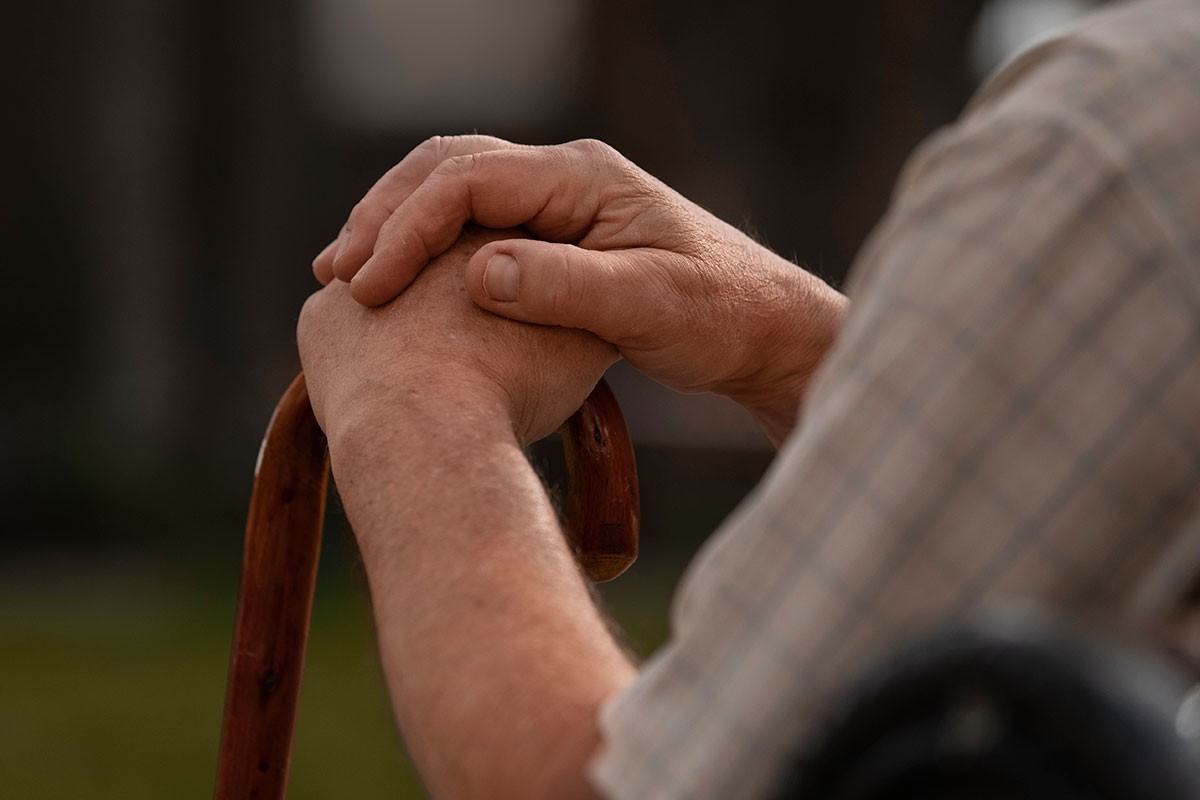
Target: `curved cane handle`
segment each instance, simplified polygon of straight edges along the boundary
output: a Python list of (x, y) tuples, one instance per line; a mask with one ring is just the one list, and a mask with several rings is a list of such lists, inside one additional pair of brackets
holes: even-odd
[(625, 571), (637, 558), (640, 511), (636, 465), (631, 441), (623, 416), (612, 392), (605, 381), (601, 380), (581, 407), (561, 428), (569, 483), (567, 501), (567, 534), (578, 561), (590, 580), (600, 582), (611, 580)]
[[(292, 737), (313, 599), (326, 496), (328, 457), (325, 437), (313, 417), (303, 373), (292, 382), (275, 409), (260, 450), (245, 534), (242, 577), (229, 672), (214, 797), (218, 800), (280, 800), (285, 794)], [(623, 572), (636, 557), (639, 513), (634, 455), (622, 414), (603, 380), (562, 430), (569, 476), (568, 525), (570, 540), (586, 573), (593, 580), (608, 580)]]

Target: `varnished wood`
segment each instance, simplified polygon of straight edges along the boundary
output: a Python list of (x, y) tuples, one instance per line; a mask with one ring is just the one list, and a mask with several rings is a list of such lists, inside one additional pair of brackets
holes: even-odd
[[(216, 800), (279, 800), (285, 795), (291, 744), (313, 599), (328, 476), (327, 443), (312, 414), (304, 379), (300, 374), (283, 395), (268, 426), (257, 465), (245, 536), (242, 577), (227, 688), (215, 793)], [(570, 485), (568, 491), (568, 535), (581, 566), (592, 581), (607, 581), (623, 572), (636, 558), (639, 510), (634, 454), (624, 420), (608, 385), (602, 381), (562, 430)]]
[(285, 794), (291, 743), (313, 599), (326, 496), (328, 465), (326, 440), (313, 416), (302, 374), (294, 380), (275, 409), (260, 450), (245, 533), (243, 570), (228, 679), (215, 796), (219, 800), (277, 800)]
[(629, 433), (617, 402), (606, 382), (601, 380), (582, 407), (564, 425), (560, 432), (563, 438), (569, 484), (567, 502), (567, 533), (579, 562), (587, 575), (594, 582), (609, 581), (622, 573), (637, 559), (640, 510), (635, 458)]

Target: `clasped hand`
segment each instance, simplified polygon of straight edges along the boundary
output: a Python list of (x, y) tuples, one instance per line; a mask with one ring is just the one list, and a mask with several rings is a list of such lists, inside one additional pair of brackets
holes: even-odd
[(400, 297), (375, 309), (355, 302), (346, 283), (335, 281), (309, 298), (300, 314), (298, 344), (315, 414), (333, 444), (343, 431), (400, 424), (469, 424), (488, 412), (511, 421), (516, 440), (523, 445), (551, 433), (579, 407), (605, 371), (618, 357), (615, 349), (592, 334), (573, 329), (527, 325), (490, 314), (470, 301), (462, 280), (470, 256), (489, 241), (521, 235), (517, 233), (468, 229), (453, 247), (433, 261)]
[[(429, 139), (382, 177), (353, 210), (337, 238), (313, 261), (314, 273), (344, 305), (352, 298), (365, 306), (381, 306), (399, 296), (402, 307), (412, 309), (424, 265), (453, 246), (469, 221), (492, 229), (521, 226), (535, 237), (491, 236), (474, 251), (455, 250), (462, 283), (439, 282), (443, 290), (507, 318), (554, 327), (557, 344), (587, 345), (589, 367), (597, 363), (594, 338), (567, 338), (563, 329), (587, 330), (610, 344), (633, 366), (671, 388), (686, 392), (710, 391), (731, 397), (756, 415), (769, 437), (778, 444), (791, 430), (810, 379), (835, 338), (846, 300), (822, 281), (775, 254), (676, 193), (600, 142), (584, 141), (549, 147), (521, 146), (483, 135)], [(519, 380), (505, 387), (528, 432), (545, 428), (544, 416), (527, 409), (540, 403), (523, 394), (535, 388), (583, 400), (575, 382), (594, 384), (593, 371), (567, 359), (524, 363), (544, 378)], [(517, 375), (506, 367), (498, 377), (491, 357), (453, 353), (503, 385)], [(401, 349), (432, 346), (427, 337), (446, 323), (426, 315), (427, 332), (403, 322), (412, 338)], [(521, 333), (527, 343), (553, 340), (549, 329)], [(483, 316), (470, 323), (485, 341)], [(398, 345), (381, 341), (374, 343), (388, 352)], [(419, 294), (434, 302), (427, 289)]]

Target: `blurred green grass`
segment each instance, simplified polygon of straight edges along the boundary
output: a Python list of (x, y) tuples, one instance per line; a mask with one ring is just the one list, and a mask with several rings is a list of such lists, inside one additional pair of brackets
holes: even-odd
[[(211, 794), (236, 591), (236, 574), (191, 572), (152, 564), (129, 566), (105, 562), (44, 571), (34, 568), (4, 581), (0, 600), (0, 795), (16, 798), (130, 798), (205, 797)], [(326, 558), (318, 590), (298, 717), (289, 790), (290, 799), (424, 797), (394, 729), (376, 655), (365, 586), (347, 559)], [(639, 651), (647, 653), (665, 638), (669, 585), (659, 577), (636, 570), (609, 592), (614, 613)]]
[[(147, 499), (104, 522), (109, 528), (135, 531), (116, 555), (97, 556), (82, 549), (104, 520), (76, 520), (77, 537), (45, 530), (26, 540), (66, 550), (8, 551), (0, 567), (0, 797), (33, 800), (72, 798), (186, 798), (211, 796), (240, 565), (240, 525), (245, 506), (215, 489), (181, 481), (186, 492), (140, 490)], [(345, 521), (335, 501), (328, 518), (297, 723), (288, 796), (293, 799), (425, 797), (394, 728), (376, 654), (366, 587)], [(771, 455), (641, 447), (638, 454), (642, 502), (642, 556), (629, 572), (602, 588), (603, 602), (638, 655), (647, 656), (667, 638), (667, 608), (678, 578), (699, 545), (759, 479)], [(561, 463), (544, 466), (549, 484), (561, 486)], [(215, 527), (204, 520), (216, 503), (223, 521)], [(47, 508), (71, 506), (47, 496)]]

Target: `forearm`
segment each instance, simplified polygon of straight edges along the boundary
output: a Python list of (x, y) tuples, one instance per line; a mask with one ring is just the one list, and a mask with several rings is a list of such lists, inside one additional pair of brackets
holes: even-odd
[(410, 753), (432, 794), (439, 797), (569, 797), (589, 794), (583, 769), (599, 741), (595, 718), (601, 702), (632, 679), (634, 671), (608, 633), (567, 548), (547, 496), (513, 436), (503, 408), (468, 404), (454, 396), (456, 413), (430, 412), (427, 400), (410, 394), (387, 418), (400, 421), (383, 428), (366, 420), (347, 425), (331, 437), (334, 473), (363, 555), (372, 595), (383, 662), (396, 716)]

